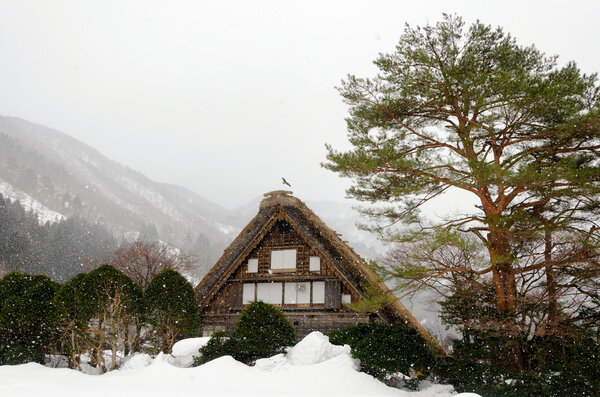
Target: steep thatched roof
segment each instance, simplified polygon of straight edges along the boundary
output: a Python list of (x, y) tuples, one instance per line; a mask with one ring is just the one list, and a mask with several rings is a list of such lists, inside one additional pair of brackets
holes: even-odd
[(203, 310), (233, 272), (237, 269), (241, 262), (259, 241), (263, 231), (271, 225), (271, 220), (281, 212), (285, 214), (294, 227), (322, 253), (335, 267), (347, 283), (355, 289), (361, 296), (365, 297), (364, 285), (376, 285), (383, 293), (392, 297), (391, 302), (376, 313), (390, 323), (396, 322), (405, 324), (417, 330), (435, 351), (443, 353), (441, 345), (417, 320), (371, 269), (367, 266), (366, 262), (317, 216), (298, 198), (291, 196), (292, 192), (279, 190), (265, 194), (265, 199), (261, 202), (259, 212), (241, 232), (225, 251), (222, 256), (198, 285), (195, 289), (199, 304), (199, 310)]

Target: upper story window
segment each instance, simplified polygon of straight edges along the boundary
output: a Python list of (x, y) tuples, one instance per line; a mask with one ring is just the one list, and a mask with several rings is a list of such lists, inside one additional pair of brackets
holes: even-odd
[(243, 302), (244, 305), (249, 304), (254, 301), (256, 300), (255, 293), (255, 284), (253, 283), (247, 283), (243, 284), (243, 292), (242, 296)]
[(257, 273), (258, 271), (258, 259), (254, 258), (248, 260), (247, 271), (247, 273)]
[(256, 290), (257, 300), (265, 303), (278, 305), (282, 305), (283, 291), (283, 284), (279, 282), (280, 283), (258, 283)]
[(294, 305), (298, 304), (302, 305), (306, 305), (310, 304), (311, 290), (311, 282), (286, 282), (284, 289), (284, 303)]
[(276, 270), (296, 270), (296, 265), (297, 249), (287, 249), (285, 250), (275, 250), (271, 251), (271, 269)]
[(309, 259), (309, 271), (320, 271), (321, 269), (321, 262), (320, 257), (312, 256)]
[(313, 304), (324, 304), (325, 302), (325, 282), (320, 281), (318, 282), (316, 281), (312, 283), (312, 300)]

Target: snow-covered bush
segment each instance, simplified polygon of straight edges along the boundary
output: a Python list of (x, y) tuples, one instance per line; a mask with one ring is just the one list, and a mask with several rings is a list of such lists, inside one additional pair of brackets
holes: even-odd
[(526, 345), (527, 350), (535, 353), (530, 356), (535, 358), (529, 363), (529, 368), (519, 368), (503, 365), (497, 344), (504, 346), (513, 339), (508, 335), (502, 338), (497, 335), (490, 337), (485, 333), (473, 333), (468, 341), (462, 340), (455, 342), (453, 356), (441, 371), (444, 381), (453, 384), (457, 391), (470, 391), (479, 393), (487, 397), (504, 396), (596, 396), (600, 387), (600, 350), (596, 341), (590, 337), (582, 338), (565, 337), (549, 338), (537, 337), (522, 343)]
[(252, 303), (242, 311), (233, 331), (231, 340), (233, 351), (233, 356), (236, 360), (244, 362), (249, 364), (260, 358), (269, 357), (284, 352), (286, 346), (290, 346), (295, 344), (295, 330), (285, 317), (282, 311), (271, 305), (259, 301)]

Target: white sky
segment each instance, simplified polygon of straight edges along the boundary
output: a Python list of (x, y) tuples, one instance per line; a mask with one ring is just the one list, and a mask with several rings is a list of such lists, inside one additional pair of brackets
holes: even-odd
[(210, 1), (46, 1), (0, 0), (0, 114), (21, 117), (59, 130), (85, 142), (111, 158), (159, 181), (184, 185), (203, 196), (228, 207), (238, 206), (269, 190), (284, 188), (280, 178), (285, 176), (297, 196), (309, 200), (342, 200), (348, 183), (318, 165), (325, 159), (325, 142), (346, 148), (345, 108), (335, 87), (348, 73), (371, 77), (376, 71), (371, 61), (381, 52), (392, 52), (406, 22), (415, 25), (437, 22), (443, 12), (456, 13), (470, 22), (479, 19), (486, 24), (499, 25), (525, 45), (533, 44), (548, 54), (559, 54), (561, 63), (574, 59), (585, 73), (600, 71), (600, 2), (590, 1), (398, 1)]

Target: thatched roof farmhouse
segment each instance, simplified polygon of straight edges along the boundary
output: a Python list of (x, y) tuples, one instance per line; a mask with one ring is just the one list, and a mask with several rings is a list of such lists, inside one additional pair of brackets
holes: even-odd
[(280, 307), (296, 329), (299, 338), (314, 330), (325, 332), (351, 325), (370, 322), (397, 323), (415, 328), (433, 348), (439, 351), (441, 346), (398, 299), (391, 299), (390, 303), (373, 313), (355, 312), (345, 304), (365, 299), (367, 286), (379, 288), (382, 293), (394, 296), (384, 283), (350, 247), (300, 200), (287, 191), (267, 192), (257, 214), (224, 252), (222, 256), (198, 285), (196, 289), (202, 321), (201, 328), (204, 336), (218, 330), (231, 331), (243, 307), (253, 301), (258, 300)]

